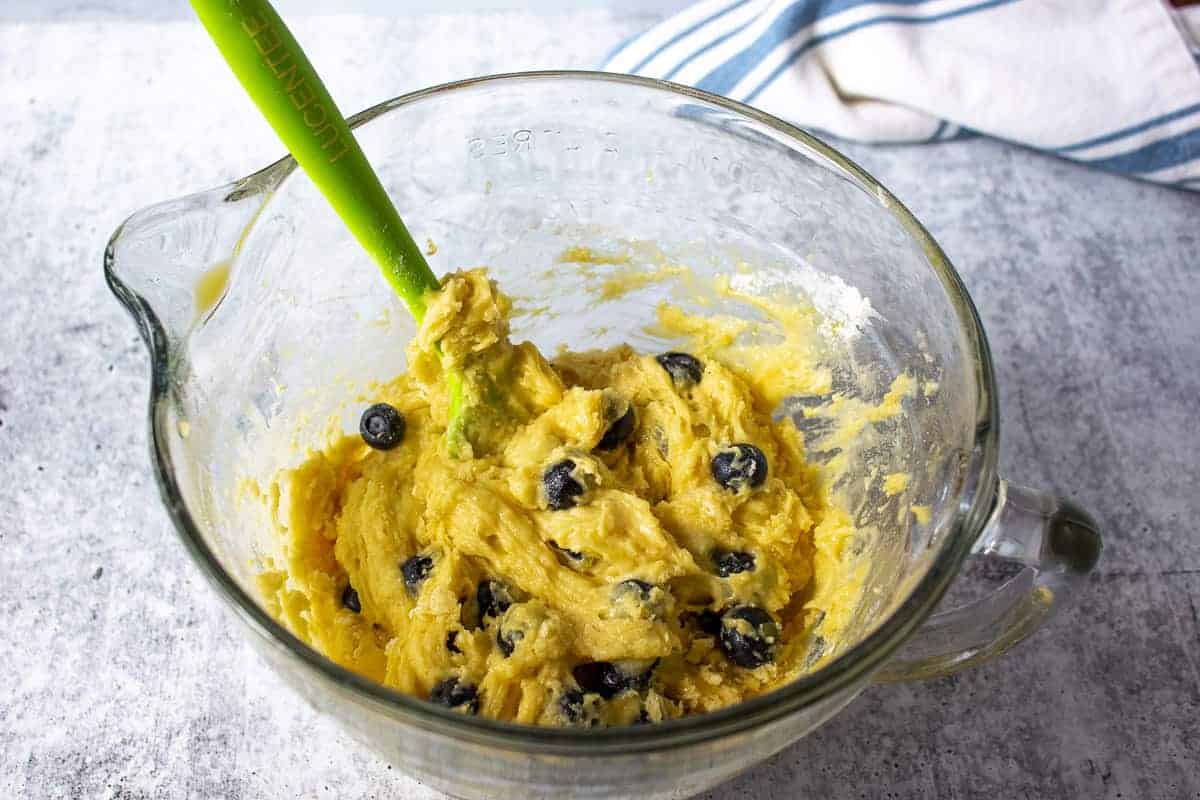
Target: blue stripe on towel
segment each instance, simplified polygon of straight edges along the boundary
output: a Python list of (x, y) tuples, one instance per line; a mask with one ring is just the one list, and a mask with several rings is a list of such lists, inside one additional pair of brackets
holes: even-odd
[[(701, 28), (706, 26), (735, 10), (747, 4), (751, 0), (738, 0), (740, 1), (726, 7), (678, 33), (666, 42), (661, 45), (631, 68), (629, 72), (636, 73), (643, 68), (651, 61), (670, 47)], [(606, 60), (611, 60), (613, 53)]]
[[(824, 0), (818, 3), (811, 0), (799, 0), (783, 10), (759, 37), (746, 48), (710, 72), (694, 85), (698, 87), (719, 94), (725, 94), (777, 46), (802, 29), (821, 19), (861, 6), (877, 4), (879, 0)], [(688, 60), (693, 60), (719, 44), (721, 40), (709, 44), (692, 55)], [(893, 0), (892, 5), (920, 5), (928, 0)]]
[(1120, 154), (1096, 159), (1079, 159), (1082, 163), (1117, 172), (1143, 174), (1189, 162), (1200, 157), (1200, 127), (1189, 130)]
[(599, 69), (604, 70), (608, 70), (612, 61), (620, 52), (643, 36), (645, 32), (640, 32), (626, 38), (610, 49), (599, 63), (600, 65)]
[(685, 67), (697, 58), (717, 47), (730, 38), (740, 33), (760, 18), (753, 17), (740, 25), (711, 41), (706, 43), (677, 64), (662, 77), (667, 80), (671, 80)]
[(1185, 117), (1200, 111), (1200, 102), (1151, 119), (1138, 124), (1120, 129), (1107, 134), (1073, 144), (1053, 149), (1052, 152), (1059, 153), (1066, 153), (1089, 148), (1119, 140), (1171, 121)]
[(895, 15), (887, 15), (862, 21), (833, 32), (811, 38), (805, 42), (750, 92), (743, 98), (744, 102), (750, 103), (783, 72), (810, 50), (826, 42), (861, 29), (881, 24), (892, 23), (906, 25), (919, 25), (932, 23), (967, 15), (1019, 1), (1020, 0), (987, 0), (978, 4), (924, 17), (907, 17)]
[(939, 123), (933, 134), (921, 142), (919, 143), (930, 143), (937, 142), (949, 126), (949, 123), (945, 120), (939, 121)]

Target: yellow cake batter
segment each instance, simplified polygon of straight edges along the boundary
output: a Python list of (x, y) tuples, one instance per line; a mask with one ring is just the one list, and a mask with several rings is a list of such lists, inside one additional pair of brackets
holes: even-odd
[[(369, 398), (392, 405), (404, 418), (403, 440), (391, 450), (372, 449), (360, 435), (344, 436), (280, 475), (270, 490), (287, 562), (261, 578), (273, 610), (292, 630), (336, 662), (399, 690), (469, 713), (525, 723), (586, 726), (650, 722), (724, 707), (780, 685), (812, 667), (858, 600), (862, 572), (847, 567), (846, 544), (854, 533), (848, 517), (831, 499), (819, 470), (805, 463), (803, 438), (790, 421), (771, 420), (783, 393), (826, 386), (829, 381), (797, 352), (811, 345), (786, 332), (771, 344), (736, 352), (744, 321), (692, 318), (670, 305), (660, 309), (660, 325), (689, 338), (701, 371), (666, 367), (658, 358), (622, 347), (606, 352), (564, 353), (549, 361), (530, 344), (509, 343), (509, 301), (480, 269), (448, 276), (408, 350), (410, 369)], [(472, 419), (472, 457), (449, 458), (444, 441), (447, 415), (442, 358), (462, 367), (488, 411)], [(760, 304), (769, 317), (791, 313)]]

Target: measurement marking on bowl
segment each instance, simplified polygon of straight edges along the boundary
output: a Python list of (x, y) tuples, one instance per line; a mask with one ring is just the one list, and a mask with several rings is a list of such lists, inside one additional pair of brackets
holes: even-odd
[(506, 133), (483, 137), (476, 137), (468, 140), (468, 151), (471, 158), (480, 159), (491, 157), (505, 157), (512, 154), (532, 152), (534, 139), (532, 131), (525, 129), (518, 129), (510, 134)]

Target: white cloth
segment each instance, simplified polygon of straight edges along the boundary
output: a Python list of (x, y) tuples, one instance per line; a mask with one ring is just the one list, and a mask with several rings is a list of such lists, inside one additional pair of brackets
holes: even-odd
[(703, 0), (620, 46), (604, 63), (604, 69), (672, 80), (745, 102), (805, 128), (853, 140), (884, 143), (932, 142), (978, 134), (1002, 138), (1104, 169), (1181, 188), (1200, 190), (1200, 72), (1197, 12), (1176, 12), (1157, 0)]

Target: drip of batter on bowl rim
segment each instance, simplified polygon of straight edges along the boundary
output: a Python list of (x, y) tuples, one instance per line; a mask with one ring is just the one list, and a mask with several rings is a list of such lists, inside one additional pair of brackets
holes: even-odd
[[(278, 475), (266, 491), (283, 546), (283, 563), (259, 576), (270, 610), (299, 636), (337, 663), (388, 686), (464, 713), (531, 724), (586, 726), (648, 723), (718, 709), (784, 685), (820, 662), (824, 643), (841, 631), (861, 595), (864, 569), (848, 566), (847, 551), (856, 531), (818, 468), (806, 461), (803, 437), (789, 419), (772, 417), (785, 393), (827, 388), (828, 378), (807, 359), (809, 345), (792, 309), (754, 300), (783, 333), (776, 341), (738, 350), (746, 321), (694, 316), (666, 303), (659, 310), (659, 328), (691, 342), (688, 353), (638, 354), (626, 345), (602, 352), (562, 352), (549, 360), (530, 343), (509, 340), (510, 301), (480, 269), (448, 275), (408, 351), (409, 371), (375, 390), (360, 435), (343, 435)], [(446, 357), (463, 366), (496, 413), (477, 421), (473, 458), (451, 459), (441, 445), (449, 407), (442, 376)]]

